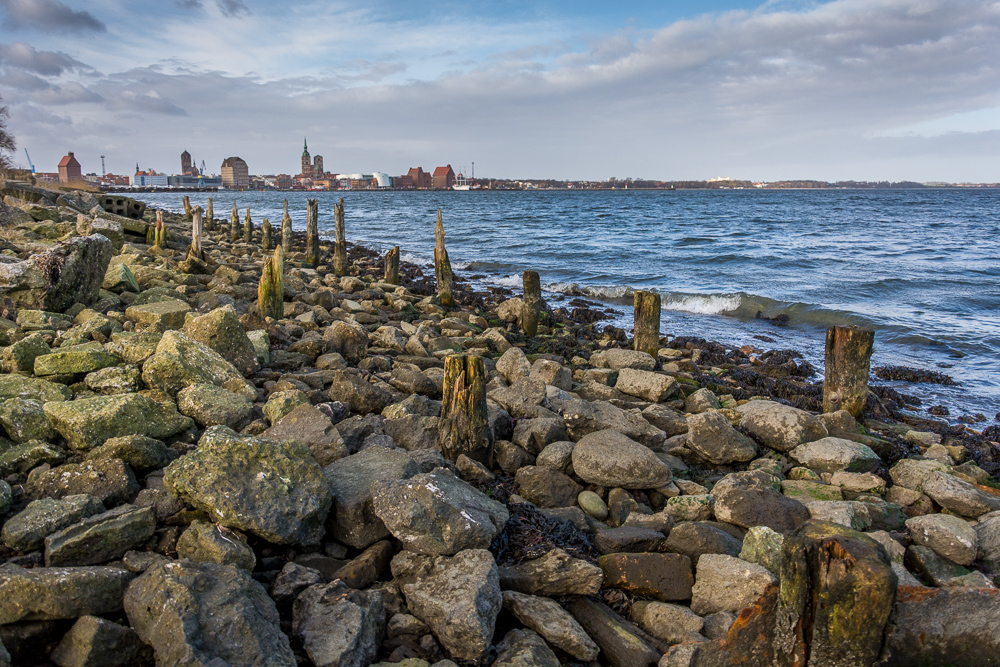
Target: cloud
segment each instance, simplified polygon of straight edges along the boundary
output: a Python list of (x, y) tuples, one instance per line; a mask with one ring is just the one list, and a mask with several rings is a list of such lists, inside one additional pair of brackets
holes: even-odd
[(58, 0), (0, 0), (0, 8), (7, 13), (2, 26), (8, 29), (13, 30), (28, 28), (44, 32), (65, 32), (72, 33), (95, 32), (106, 32), (106, 26), (87, 11), (74, 11)]
[(112, 109), (128, 110), (170, 116), (188, 116), (188, 112), (171, 101), (161, 98), (157, 93), (138, 93), (128, 90), (123, 90), (109, 103)]
[(38, 51), (31, 46), (22, 42), (16, 42), (9, 45), (0, 44), (0, 64), (4, 63), (45, 76), (58, 76), (69, 70), (86, 70), (90, 67), (62, 52)]
[(219, 9), (225, 16), (232, 17), (238, 17), (249, 14), (250, 12), (249, 8), (240, 0), (216, 0), (216, 3)]
[(183, 9), (199, 9), (203, 8), (203, 4), (198, 0), (175, 0), (175, 4), (179, 7)]
[(104, 102), (104, 97), (76, 82), (71, 83), (52, 85), (38, 91), (34, 91), (28, 96), (30, 100), (39, 104), (49, 106), (67, 105), (85, 103), (95, 103)]

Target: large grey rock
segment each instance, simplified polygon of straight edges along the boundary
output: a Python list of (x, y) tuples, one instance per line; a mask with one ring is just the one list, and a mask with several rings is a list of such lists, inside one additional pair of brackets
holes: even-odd
[(182, 414), (191, 418), (202, 427), (206, 428), (212, 426), (223, 425), (237, 430), (250, 421), (253, 412), (253, 402), (245, 395), (236, 393), (210, 383), (191, 384), (180, 390), (177, 395), (178, 410)]
[(648, 447), (655, 449), (660, 448), (666, 440), (666, 435), (639, 414), (623, 410), (606, 401), (594, 401), (589, 403), (578, 399), (568, 401), (556, 402), (563, 416), (571, 439), (578, 440), (589, 434), (608, 429), (614, 430)]
[(126, 569), (118, 567), (70, 567), (25, 569), (14, 565), (2, 565), (0, 569), (0, 626), (21, 621), (56, 619), (71, 619), (86, 615), (98, 615), (121, 611), (124, 594), (134, 575)]
[(513, 591), (504, 591), (503, 596), (503, 606), (522, 623), (542, 636), (548, 643), (582, 661), (589, 662), (597, 658), (599, 649), (575, 619), (557, 603), (549, 598), (524, 594)]
[(350, 363), (355, 365), (366, 356), (369, 339), (364, 329), (358, 324), (339, 320), (331, 323), (322, 334), (329, 346), (328, 352), (338, 352)]
[(207, 667), (222, 664), (234, 667), (255, 667), (264, 665), (295, 667), (297, 663), (286, 636), (280, 631), (278, 611), (262, 586), (246, 572), (230, 565), (182, 561), (155, 564), (129, 586), (124, 603), (130, 624), (145, 643), (154, 647), (157, 666)]
[(104, 512), (104, 506), (97, 497), (86, 495), (72, 495), (61, 499), (44, 498), (30, 502), (25, 509), (7, 520), (0, 535), (5, 545), (20, 552), (32, 551), (42, 547), (45, 537), (74, 524), (90, 516)]
[(939, 514), (931, 514), (911, 518), (906, 521), (906, 526), (914, 543), (931, 549), (942, 557), (960, 565), (969, 565), (977, 558), (978, 540), (976, 532), (965, 520), (951, 515)]
[(788, 452), (804, 443), (816, 441), (828, 437), (828, 432), (822, 421), (815, 415), (793, 407), (771, 401), (754, 400), (736, 408), (743, 416), (740, 425), (767, 447), (782, 452)]
[(63, 462), (66, 458), (67, 452), (63, 448), (40, 441), (34, 440), (20, 445), (16, 445), (0, 452), (0, 476), (5, 476), (15, 473), (26, 473), (43, 464), (55, 465)]
[(112, 506), (133, 500), (140, 489), (133, 472), (121, 459), (116, 458), (83, 461), (81, 464), (65, 464), (53, 469), (37, 468), (29, 473), (26, 487), (27, 495), (34, 499), (47, 497), (54, 498), (64, 498), (71, 495), (86, 494), (95, 496), (107, 506)]
[(783, 546), (784, 536), (765, 526), (758, 526), (750, 529), (745, 535), (739, 555), (739, 559), (765, 567), (774, 577), (779, 577), (783, 555)]
[(385, 631), (386, 615), (381, 594), (375, 590), (355, 591), (338, 579), (331, 583), (312, 586), (300, 594), (294, 602), (293, 632), (300, 638), (310, 659), (318, 667), (366, 667), (375, 660)]
[(922, 488), (924, 493), (947, 510), (964, 517), (978, 517), (989, 512), (1000, 510), (1000, 497), (995, 496), (985, 493), (966, 481), (940, 471), (934, 471), (924, 482)]
[(224, 426), (214, 426), (205, 431), (195, 451), (171, 463), (164, 473), (164, 483), (170, 491), (205, 512), (221, 525), (253, 533), (269, 541), (281, 544), (317, 544), (324, 533), (324, 523), (332, 505), (329, 483), (308, 448), (294, 441), (285, 442), (239, 435)]
[(326, 466), (346, 456), (348, 452), (343, 439), (328, 416), (315, 406), (308, 404), (303, 404), (295, 408), (264, 432), (264, 437), (280, 440), (293, 439), (298, 440), (309, 447), (320, 466)]
[(324, 471), (334, 502), (329, 526), (330, 536), (343, 543), (362, 550), (391, 534), (375, 511), (371, 488), (374, 482), (385, 480), (406, 480), (420, 472), (416, 464), (406, 451), (373, 447), (350, 456), (345, 457), (325, 467)]
[(554, 652), (538, 634), (530, 630), (513, 629), (508, 632), (497, 646), (497, 657), (493, 667), (558, 667), (560, 663)]
[(949, 468), (940, 462), (928, 459), (921, 460), (915, 459), (901, 459), (889, 471), (893, 484), (910, 490), (922, 493), (924, 483), (935, 471), (948, 472)]
[(499, 573), (502, 588), (527, 594), (548, 596), (569, 595), (594, 596), (599, 591), (604, 581), (604, 574), (600, 567), (578, 558), (573, 557), (561, 549), (555, 548), (539, 558), (522, 562), (517, 565), (500, 568)]
[(701, 616), (721, 611), (727, 611), (736, 613), (755, 602), (769, 585), (778, 580), (762, 566), (747, 562), (731, 556), (714, 554), (705, 554), (699, 560), (692, 596), (691, 610)]
[(675, 604), (655, 601), (641, 601), (633, 604), (630, 616), (631, 620), (639, 624), (642, 629), (658, 639), (672, 644), (686, 642), (706, 641), (701, 633), (704, 627), (704, 620), (687, 607)]
[(677, 380), (669, 376), (648, 371), (632, 369), (627, 367), (620, 369), (615, 388), (625, 394), (639, 398), (654, 403), (658, 403), (664, 401), (676, 392), (678, 388)]
[(670, 438), (677, 435), (687, 433), (688, 429), (687, 420), (685, 416), (676, 410), (665, 405), (655, 404), (647, 407), (642, 411), (641, 416), (654, 427), (664, 432), (665, 438)]
[(531, 370), (531, 365), (527, 360), (522, 348), (512, 347), (503, 353), (496, 363), (497, 372), (506, 379), (509, 384), (528, 376)]
[(430, 473), (417, 475), (405, 480), (376, 481), (371, 486), (374, 510), (395, 538), (400, 540), (408, 551), (429, 555), (453, 555), (463, 550), (488, 548), (493, 538), (505, 525), (509, 515), (504, 505), (491, 499), (444, 468), (439, 468)]
[(777, 532), (786, 533), (799, 527), (811, 517), (809, 511), (801, 502), (784, 496), (774, 488), (778, 483), (777, 478), (759, 470), (730, 474), (719, 481), (712, 489), (715, 499), (714, 512), (718, 520), (736, 525), (748, 529), (755, 526), (766, 526)]
[(387, 390), (362, 378), (358, 375), (349, 371), (332, 371), (330, 387), (326, 393), (332, 401), (340, 401), (350, 405), (352, 412), (362, 415), (374, 413), (379, 413), (392, 403), (392, 394)]
[(93, 460), (111, 458), (118, 458), (125, 462), (133, 471), (146, 472), (163, 468), (178, 456), (177, 452), (169, 448), (159, 440), (140, 435), (132, 435), (107, 439), (105, 443), (88, 452), (87, 458)]
[(712, 464), (725, 465), (736, 462), (746, 462), (752, 460), (757, 454), (757, 447), (754, 441), (734, 429), (723, 415), (717, 412), (712, 411), (690, 415), (687, 420), (688, 424), (687, 442), (688, 447)]
[(156, 528), (155, 511), (149, 507), (141, 508), (124, 504), (107, 512), (88, 517), (77, 523), (45, 537), (45, 566), (76, 566), (95, 565), (119, 558), (128, 550), (141, 546), (153, 536)]
[(178, 331), (171, 330), (164, 333), (156, 348), (156, 352), (143, 362), (143, 380), (148, 387), (160, 390), (172, 396), (187, 386), (204, 383), (213, 384), (243, 395), (252, 400), (257, 398), (257, 391), (230, 362), (206, 345), (193, 339)]
[(96, 301), (113, 252), (112, 242), (102, 235), (93, 235), (74, 238), (47, 252), (39, 254), (21, 262), (0, 265), (0, 293), (10, 298), (19, 308), (62, 312), (75, 303), (89, 305)]
[(140, 394), (125, 394), (81, 399), (70, 401), (46, 403), (43, 407), (45, 414), (54, 427), (68, 442), (73, 449), (88, 451), (102, 444), (110, 438), (132, 435), (140, 435), (158, 439), (164, 439), (191, 428), (194, 424), (190, 419), (178, 413), (172, 404), (160, 403)]
[(256, 555), (248, 545), (246, 537), (242, 533), (214, 524), (194, 520), (177, 540), (176, 549), (179, 558), (184, 558), (199, 562), (209, 562), (233, 565), (251, 573), (256, 565)]
[(498, 404), (513, 417), (518, 419), (538, 417), (547, 412), (542, 406), (546, 399), (546, 384), (540, 380), (526, 377), (512, 383), (509, 387), (498, 388), (488, 392), (488, 398), (494, 401)]
[(53, 440), (56, 434), (44, 412), (43, 405), (39, 400), (13, 398), (0, 402), (0, 424), (13, 442), (21, 444), (34, 440), (46, 441)]
[(425, 556), (404, 551), (394, 557), (391, 564), (392, 573), (404, 596), (410, 612), (429, 626), (436, 637), (452, 658), (473, 661), (481, 659), (491, 642), (502, 601), (497, 567), (491, 554), (484, 550), (475, 549), (461, 552), (454, 556)]
[(979, 559), (988, 567), (992, 568), (995, 572), (1000, 573), (1000, 514), (984, 520), (975, 526), (979, 548)]
[(632, 350), (618, 349), (613, 348), (603, 352), (603, 356), (607, 366), (613, 370), (632, 369), (648, 371), (652, 371), (655, 367), (656, 361), (652, 356), (644, 352)]
[(135, 631), (130, 628), (97, 616), (86, 615), (80, 618), (66, 634), (50, 656), (51, 661), (60, 667), (125, 667), (133, 663), (144, 645)]
[(244, 375), (250, 375), (259, 368), (254, 347), (240, 323), (235, 309), (230, 305), (210, 311), (205, 315), (188, 320), (184, 325), (182, 331), (193, 340), (199, 341), (218, 353)]
[(693, 564), (697, 565), (702, 555), (709, 554), (721, 554), (733, 556), (739, 556), (742, 546), (741, 541), (715, 524), (701, 521), (685, 521), (678, 523), (672, 528), (668, 537), (661, 550), (688, 556)]
[(672, 480), (671, 470), (648, 448), (616, 431), (604, 430), (584, 436), (577, 442), (572, 454), (574, 471), (582, 479), (593, 484), (631, 489), (653, 489), (663, 487)]
[(839, 438), (827, 437), (819, 440), (799, 445), (789, 452), (790, 456), (808, 468), (821, 472), (835, 472), (841, 470), (845, 470), (849, 472), (869, 472), (875, 470), (882, 462), (878, 455), (866, 445)]

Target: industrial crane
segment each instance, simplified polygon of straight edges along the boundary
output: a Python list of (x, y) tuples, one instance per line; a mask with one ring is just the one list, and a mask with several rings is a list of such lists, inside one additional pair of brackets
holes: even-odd
[(36, 172), (35, 166), (33, 164), (26, 148), (24, 148), (25, 152), (32, 175), (33, 174), (37, 173)]

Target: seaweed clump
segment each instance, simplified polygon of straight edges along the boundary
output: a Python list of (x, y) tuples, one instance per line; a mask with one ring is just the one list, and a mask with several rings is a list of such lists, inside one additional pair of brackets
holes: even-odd
[(955, 387), (958, 383), (951, 377), (943, 373), (935, 371), (908, 367), (887, 365), (875, 368), (873, 372), (878, 377), (885, 380), (895, 380), (913, 383), (929, 383)]

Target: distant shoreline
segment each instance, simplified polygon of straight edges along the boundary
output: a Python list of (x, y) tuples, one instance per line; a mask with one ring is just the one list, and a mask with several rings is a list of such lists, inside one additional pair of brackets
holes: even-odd
[(1000, 184), (968, 186), (953, 185), (941, 186), (926, 186), (921, 188), (861, 187), (797, 187), (735, 188), (731, 187), (715, 188), (560, 188), (553, 187), (537, 188), (485, 188), (476, 190), (460, 191), (441, 189), (345, 189), (323, 190), (281, 189), (270, 188), (266, 189), (225, 190), (204, 188), (110, 188), (104, 192), (125, 194), (134, 193), (152, 193), (159, 194), (182, 193), (221, 194), (248, 192), (277, 192), (310, 194), (323, 193), (352, 193), (356, 192), (375, 193), (395, 193), (399, 192), (420, 193), (441, 193), (452, 192), (456, 194), (472, 192), (583, 192), (605, 193), (642, 192), (669, 192), (682, 191), (686, 192), (807, 191), (859, 191), (863, 192), (908, 191), (975, 191), (1000, 189)]

